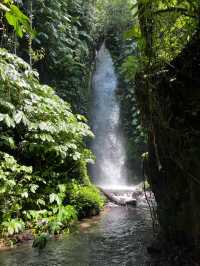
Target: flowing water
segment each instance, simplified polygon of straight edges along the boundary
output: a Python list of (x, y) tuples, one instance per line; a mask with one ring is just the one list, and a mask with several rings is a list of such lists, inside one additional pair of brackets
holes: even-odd
[(122, 132), (120, 129), (120, 110), (116, 95), (117, 89), (117, 79), (114, 68), (112, 59), (110, 54), (103, 44), (96, 58), (96, 69), (93, 78), (93, 93), (92, 116), (92, 128), (95, 134), (95, 140), (93, 141), (92, 148), (96, 158), (96, 164), (92, 168), (92, 175), (95, 183), (102, 186), (119, 185), (126, 185), (126, 171), (125, 164), (126, 158), (124, 149)]
[(56, 241), (49, 241), (46, 248), (40, 254), (29, 245), (24, 245), (10, 251), (0, 252), (0, 266), (67, 266), (113, 266), (117, 265), (122, 266), (134, 266), (153, 265), (151, 264), (147, 264), (149, 259), (146, 249), (151, 237), (151, 223), (148, 210), (146, 209), (146, 205), (142, 205), (137, 208), (128, 208), (116, 206), (109, 207), (107, 211), (99, 217), (94, 218), (90, 221), (87, 221), (82, 224), (82, 228), (87, 228), (68, 236), (65, 239)]
[[(150, 240), (152, 235), (150, 215), (145, 201), (141, 199), (136, 208), (132, 207), (124, 207), (109, 205), (103, 214), (90, 220), (82, 222), (80, 228), (76, 233), (71, 234), (62, 240), (54, 241), (49, 241), (46, 248), (40, 254), (29, 245), (27, 243), (13, 250), (0, 252), (0, 266), (105, 266), (110, 266), (114, 265), (125, 266), (134, 266), (153, 265), (147, 264), (148, 256), (146, 251), (146, 247)], [(96, 163), (92, 170), (94, 181), (98, 184), (118, 193), (122, 189), (127, 194), (125, 162), (126, 159), (123, 144), (123, 137), (120, 128), (120, 123), (119, 119), (120, 115), (119, 105), (117, 101), (116, 93), (117, 87), (117, 79), (115, 74), (112, 60), (109, 52), (103, 44), (97, 56), (96, 69), (93, 79), (93, 88), (94, 92), (92, 116), (93, 129), (95, 133), (96, 137), (92, 147), (97, 158)], [(128, 190), (131, 190), (129, 185)]]

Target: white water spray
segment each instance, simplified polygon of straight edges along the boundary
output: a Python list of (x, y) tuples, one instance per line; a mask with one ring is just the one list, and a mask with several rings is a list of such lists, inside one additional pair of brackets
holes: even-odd
[(92, 146), (93, 151), (96, 156), (96, 164), (92, 168), (92, 174), (95, 183), (101, 186), (119, 186), (126, 185), (126, 171), (125, 164), (126, 158), (124, 149), (122, 132), (120, 129), (120, 110), (116, 95), (117, 85), (117, 79), (114, 68), (112, 59), (110, 54), (103, 44), (96, 58), (96, 70), (93, 77), (93, 95), (92, 118), (92, 125), (95, 136)]

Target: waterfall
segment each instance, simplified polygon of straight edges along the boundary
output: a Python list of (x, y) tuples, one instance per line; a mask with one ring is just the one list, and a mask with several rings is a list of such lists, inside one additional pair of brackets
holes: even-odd
[(117, 186), (126, 185), (126, 173), (125, 164), (126, 158), (124, 149), (122, 132), (120, 128), (120, 109), (116, 94), (117, 88), (117, 79), (114, 68), (112, 59), (110, 54), (103, 44), (96, 57), (96, 69), (92, 79), (93, 93), (93, 97), (91, 114), (92, 118), (92, 128), (95, 135), (95, 138), (92, 144), (92, 149), (96, 157), (96, 162), (92, 169), (92, 175), (95, 183), (102, 186)]

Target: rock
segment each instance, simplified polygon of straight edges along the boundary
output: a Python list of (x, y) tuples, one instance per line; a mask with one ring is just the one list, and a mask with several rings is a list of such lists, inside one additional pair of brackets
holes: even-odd
[(125, 201), (126, 205), (130, 205), (135, 206), (137, 205), (137, 200), (135, 199), (129, 199), (131, 200), (127, 200)]
[(135, 190), (132, 194), (132, 198), (135, 198), (133, 199), (140, 197), (143, 193), (143, 191), (139, 190)]
[(26, 232), (16, 235), (15, 236), (16, 243), (22, 243), (27, 241), (32, 240), (34, 239), (33, 235), (29, 232)]

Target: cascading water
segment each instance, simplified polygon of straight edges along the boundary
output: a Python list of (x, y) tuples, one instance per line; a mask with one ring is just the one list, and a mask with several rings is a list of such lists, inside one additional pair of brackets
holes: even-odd
[(102, 186), (118, 186), (126, 185), (126, 175), (125, 162), (126, 158), (123, 143), (123, 137), (120, 128), (120, 109), (116, 94), (117, 88), (117, 79), (114, 68), (112, 59), (110, 54), (103, 44), (96, 57), (96, 70), (93, 77), (93, 94), (92, 117), (92, 128), (95, 135), (96, 136), (93, 142), (92, 147), (94, 153), (96, 157), (96, 164), (92, 168), (92, 175), (95, 183)]

